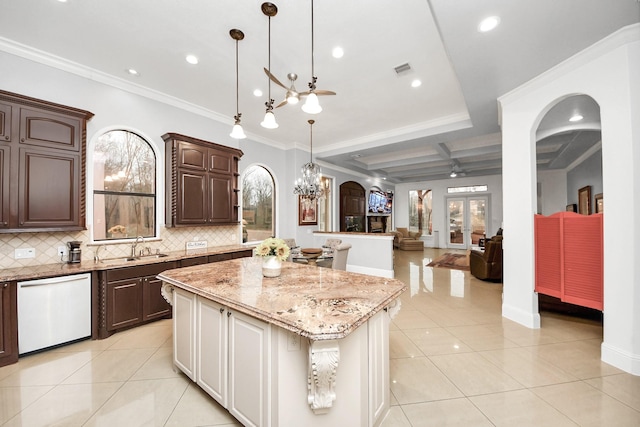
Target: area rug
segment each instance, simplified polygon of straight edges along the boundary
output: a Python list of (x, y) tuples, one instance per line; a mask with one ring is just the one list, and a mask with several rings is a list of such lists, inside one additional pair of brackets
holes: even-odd
[(436, 267), (440, 267), (454, 269), (464, 270), (469, 271), (469, 259), (467, 254), (445, 253), (428, 264), (427, 266)]

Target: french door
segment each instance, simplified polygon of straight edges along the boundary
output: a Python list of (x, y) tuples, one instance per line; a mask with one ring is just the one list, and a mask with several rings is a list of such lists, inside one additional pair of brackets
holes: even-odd
[(465, 197), (457, 197), (447, 198), (447, 222), (449, 229), (446, 237), (448, 248), (467, 249), (474, 245), (478, 245), (480, 238), (484, 238), (487, 229), (488, 207), (488, 196), (467, 196)]

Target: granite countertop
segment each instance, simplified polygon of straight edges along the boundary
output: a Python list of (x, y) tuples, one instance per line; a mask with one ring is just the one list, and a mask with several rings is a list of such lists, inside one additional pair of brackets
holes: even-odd
[(283, 261), (281, 277), (273, 278), (262, 277), (262, 258), (253, 257), (164, 271), (157, 277), (169, 284), (204, 297), (227, 307), (315, 340), (342, 339), (376, 313), (393, 303), (407, 287), (399, 280), (311, 266)]
[(83, 261), (79, 263), (68, 263), (64, 262), (32, 266), (20, 267), (5, 269), (0, 269), (0, 281), (18, 281), (60, 276), (113, 269), (174, 261), (202, 256), (239, 252), (247, 250), (252, 250), (254, 246), (232, 245), (227, 245), (187, 251), (186, 250), (166, 252), (166, 257), (144, 256), (134, 261), (126, 261), (124, 257), (120, 257), (101, 260), (97, 262), (93, 261)]
[(316, 235), (322, 234), (323, 235), (325, 234), (330, 235), (334, 234), (339, 235), (359, 235), (371, 237), (372, 236), (395, 236), (395, 233), (391, 232), (378, 233), (358, 232), (349, 232), (329, 231), (314, 231), (313, 234)]

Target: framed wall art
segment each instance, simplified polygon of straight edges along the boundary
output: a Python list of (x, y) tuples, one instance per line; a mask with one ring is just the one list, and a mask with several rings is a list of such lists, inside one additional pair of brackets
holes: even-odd
[(594, 212), (597, 213), (603, 213), (603, 193), (599, 193), (594, 196), (595, 202), (595, 208)]
[(578, 190), (578, 213), (584, 215), (591, 215), (591, 186), (584, 186)]
[(298, 206), (299, 219), (298, 224), (299, 226), (312, 225), (317, 225), (317, 199), (312, 200), (299, 196), (298, 201), (299, 201)]
[(577, 204), (573, 203), (574, 204), (570, 204), (566, 205), (566, 211), (573, 212), (577, 212)]

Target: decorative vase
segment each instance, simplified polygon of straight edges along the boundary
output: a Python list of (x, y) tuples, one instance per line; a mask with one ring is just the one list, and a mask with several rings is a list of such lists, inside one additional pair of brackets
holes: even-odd
[(263, 258), (262, 271), (264, 277), (276, 277), (280, 276), (281, 272), (282, 262), (275, 256), (267, 256)]

